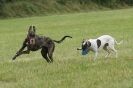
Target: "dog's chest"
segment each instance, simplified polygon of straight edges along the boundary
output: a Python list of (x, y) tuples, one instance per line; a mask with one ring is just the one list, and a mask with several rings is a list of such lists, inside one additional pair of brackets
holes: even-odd
[(27, 48), (32, 51), (35, 51), (41, 48), (41, 41), (40, 41), (37, 39), (29, 39), (27, 43), (25, 44), (27, 44)]

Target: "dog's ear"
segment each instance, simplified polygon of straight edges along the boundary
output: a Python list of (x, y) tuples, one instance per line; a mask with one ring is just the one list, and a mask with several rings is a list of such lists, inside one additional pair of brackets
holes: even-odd
[(89, 41), (87, 41), (88, 48), (89, 47), (91, 46), (91, 42)]
[(83, 44), (85, 41), (85, 39), (83, 39), (82, 42)]
[(34, 25), (33, 27), (33, 31), (36, 32), (36, 29)]
[(30, 26), (28, 31), (29, 33), (32, 29), (32, 26)]

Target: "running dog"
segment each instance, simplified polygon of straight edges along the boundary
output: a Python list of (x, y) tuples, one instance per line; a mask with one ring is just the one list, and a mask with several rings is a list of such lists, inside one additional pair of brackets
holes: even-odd
[(77, 48), (77, 50), (82, 50), (82, 55), (86, 55), (90, 50), (96, 53), (95, 54), (94, 60), (96, 60), (98, 53), (99, 50), (104, 49), (107, 53), (108, 54), (104, 57), (108, 57), (110, 55), (111, 51), (115, 52), (116, 59), (117, 57), (117, 51), (114, 47), (116, 43), (118, 45), (122, 43), (122, 41), (118, 43), (114, 38), (109, 35), (105, 35), (101, 36), (96, 39), (83, 40), (82, 45), (81, 47), (83, 48)]
[[(35, 26), (30, 26), (28, 32), (27, 36), (24, 41), (22, 47), (20, 49), (15, 55), (12, 59), (13, 60), (17, 59), (15, 58), (23, 54), (29, 54), (31, 50), (32, 51), (36, 51), (40, 49), (41, 49), (41, 53), (44, 58), (45, 58), (48, 63), (54, 62), (53, 61), (53, 54), (55, 47), (55, 43), (53, 42), (59, 43), (63, 42), (64, 39), (68, 37), (69, 38), (73, 38), (70, 36), (65, 36), (60, 40), (59, 41), (53, 40), (51, 38), (43, 36), (40, 36), (36, 34), (36, 30)], [(27, 50), (24, 51), (24, 50), (27, 46)]]

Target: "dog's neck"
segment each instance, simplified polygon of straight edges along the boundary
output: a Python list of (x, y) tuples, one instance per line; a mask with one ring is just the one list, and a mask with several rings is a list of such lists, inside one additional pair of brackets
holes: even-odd
[(28, 34), (27, 36), (27, 41), (28, 39), (27, 44), (34, 45), (35, 45), (36, 34), (35, 37), (30, 37)]

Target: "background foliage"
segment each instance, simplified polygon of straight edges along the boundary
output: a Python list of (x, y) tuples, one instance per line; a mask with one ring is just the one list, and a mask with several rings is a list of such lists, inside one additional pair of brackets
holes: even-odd
[(56, 13), (58, 14), (59, 13), (76, 12), (95, 10), (108, 8), (110, 9), (121, 8), (125, 8), (133, 5), (133, 0), (0, 0), (0, 17), (22, 17), (36, 15), (42, 15), (42, 14), (44, 15)]

